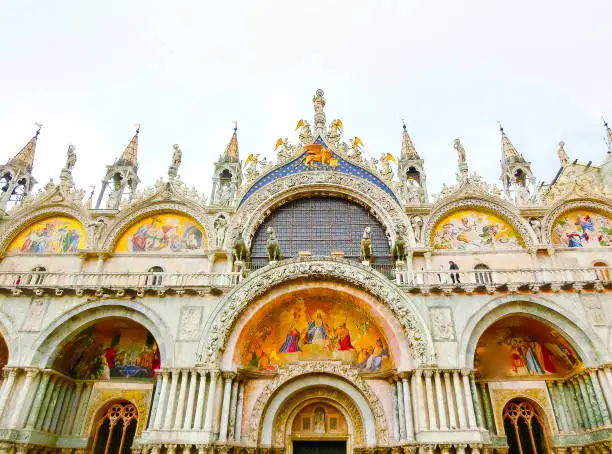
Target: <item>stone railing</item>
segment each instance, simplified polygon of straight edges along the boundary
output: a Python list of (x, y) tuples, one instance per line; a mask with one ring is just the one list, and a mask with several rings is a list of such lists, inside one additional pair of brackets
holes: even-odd
[(481, 288), (491, 291), (504, 287), (511, 291), (526, 287), (536, 290), (542, 287), (549, 287), (553, 290), (558, 290), (569, 285), (580, 289), (586, 286), (593, 286), (600, 290), (606, 286), (612, 284), (612, 267), (575, 267), (571, 268), (555, 268), (511, 269), (433, 270), (422, 270), (412, 271), (395, 269), (395, 280), (400, 285), (421, 290), (436, 288), (445, 291), (451, 291), (456, 288), (460, 288), (468, 292)]
[(16, 294), (29, 290), (39, 294), (47, 290), (54, 290), (58, 295), (64, 290), (74, 290), (78, 294), (88, 291), (103, 293), (107, 291), (115, 291), (120, 295), (127, 291), (134, 291), (141, 294), (147, 291), (152, 291), (160, 293), (170, 290), (176, 293), (185, 292), (207, 292), (213, 289), (221, 289), (235, 286), (241, 279), (240, 273), (194, 273), (122, 272), (112, 273), (104, 272), (100, 273), (90, 272), (59, 273), (55, 272), (33, 271), (29, 272), (0, 272), (0, 289), (7, 289)]

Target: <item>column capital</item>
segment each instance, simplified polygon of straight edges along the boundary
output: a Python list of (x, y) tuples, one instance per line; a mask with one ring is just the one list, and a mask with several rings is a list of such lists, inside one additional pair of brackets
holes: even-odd
[(31, 367), (27, 367), (24, 369), (28, 377), (32, 377), (37, 375), (38, 374), (40, 370), (39, 368)]
[(412, 374), (412, 372), (408, 371), (402, 371), (404, 372), (399, 372), (397, 375), (397, 377), (403, 380), (406, 380), (410, 378)]
[(460, 369), (462, 370), (460, 371), (463, 376), (469, 376), (471, 375), (473, 371), (472, 369), (467, 369), (468, 368), (464, 369)]
[(236, 377), (236, 373), (232, 371), (223, 371), (221, 372), (223, 379), (228, 380), (232, 380)]
[(430, 378), (433, 374), (434, 371), (430, 369), (425, 369), (423, 372), (426, 378)]

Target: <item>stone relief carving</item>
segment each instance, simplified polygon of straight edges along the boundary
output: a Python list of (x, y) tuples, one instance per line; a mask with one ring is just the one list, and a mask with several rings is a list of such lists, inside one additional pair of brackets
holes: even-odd
[(417, 364), (424, 365), (435, 363), (435, 355), (428, 329), (407, 297), (398, 287), (389, 285), (385, 277), (378, 275), (368, 267), (358, 265), (348, 261), (333, 259), (318, 258), (313, 260), (296, 259), (279, 262), (277, 266), (267, 267), (252, 274), (231, 291), (210, 318), (204, 336), (200, 342), (200, 347), (203, 363), (215, 368), (235, 323), (246, 308), (252, 301), (280, 283), (303, 277), (337, 279), (363, 289), (375, 296), (393, 312), (400, 323), (411, 346), (411, 352)]
[(582, 301), (584, 307), (586, 311), (587, 317), (592, 326), (608, 326), (608, 322), (607, 318), (606, 313), (599, 298), (599, 294), (582, 293), (580, 297)]
[(190, 341), (197, 340), (200, 334), (201, 321), (202, 317), (202, 308), (195, 306), (181, 307), (179, 323), (178, 340)]
[(30, 303), (23, 323), (21, 327), (20, 331), (33, 332), (40, 331), (44, 317), (46, 313), (48, 306), (49, 301), (45, 298), (32, 298)]
[(452, 309), (447, 307), (431, 307), (429, 311), (432, 329), (432, 334), (433, 340), (440, 341), (455, 341), (456, 338), (452, 313)]
[(259, 427), (264, 410), (270, 398), (282, 385), (295, 378), (306, 374), (319, 373), (336, 375), (344, 378), (351, 382), (365, 397), (374, 416), (378, 444), (385, 445), (388, 441), (388, 432), (384, 409), (377, 396), (364, 379), (359, 375), (357, 370), (347, 365), (343, 365), (339, 362), (303, 362), (280, 370), (273, 380), (266, 386), (257, 399), (253, 407), (246, 430), (247, 439), (253, 444), (257, 443), (259, 432)]

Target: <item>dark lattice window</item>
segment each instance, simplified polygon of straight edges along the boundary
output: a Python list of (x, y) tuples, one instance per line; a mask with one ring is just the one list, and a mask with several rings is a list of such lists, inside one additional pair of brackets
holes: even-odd
[(309, 251), (314, 256), (331, 256), (333, 252), (343, 252), (346, 259), (359, 260), (362, 235), (366, 226), (370, 226), (374, 257), (374, 265), (386, 266), (391, 264), (389, 244), (382, 226), (375, 217), (359, 204), (341, 198), (311, 197), (292, 201), (280, 207), (265, 220), (256, 232), (252, 242), (252, 260), (255, 267), (267, 262), (266, 242), (268, 237), (267, 228), (271, 225), (275, 230), (280, 245), (283, 258), (297, 257), (299, 251)]

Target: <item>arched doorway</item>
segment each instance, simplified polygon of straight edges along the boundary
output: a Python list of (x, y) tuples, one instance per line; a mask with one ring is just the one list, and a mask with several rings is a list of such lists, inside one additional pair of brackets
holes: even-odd
[(535, 404), (528, 400), (519, 398), (513, 399), (506, 404), (503, 411), (503, 423), (509, 449), (509, 454), (546, 454), (551, 452), (549, 444), (545, 421), (542, 415), (541, 409)]
[(116, 401), (103, 409), (94, 425), (93, 440), (91, 448), (92, 454), (128, 454), (130, 450), (136, 432), (138, 421), (138, 412), (135, 405), (127, 401)]

